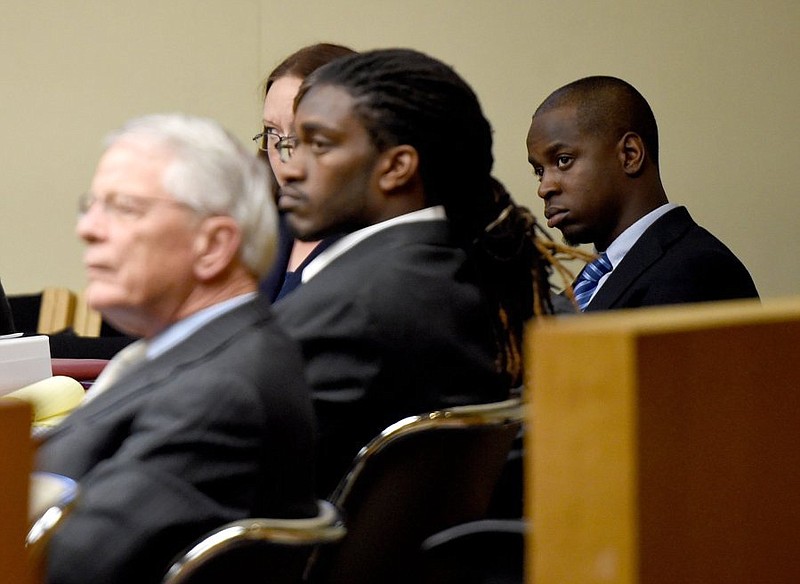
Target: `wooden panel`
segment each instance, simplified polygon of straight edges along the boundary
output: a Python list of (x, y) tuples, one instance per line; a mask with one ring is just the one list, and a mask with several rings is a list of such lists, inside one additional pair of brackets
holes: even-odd
[(78, 296), (74, 317), (73, 328), (76, 334), (81, 336), (98, 337), (100, 334), (102, 323), (102, 318), (99, 312), (90, 308), (86, 300), (85, 292), (81, 292)]
[(37, 329), (38, 334), (52, 334), (63, 330), (71, 326), (75, 309), (76, 296), (72, 291), (66, 288), (52, 287), (43, 289)]
[(536, 322), (530, 329), (528, 385), (534, 413), (528, 446), (526, 504), (535, 532), (528, 544), (528, 582), (539, 584), (597, 583), (646, 584), (697, 582), (709, 583), (800, 582), (800, 408), (798, 365), (800, 350), (800, 297), (764, 303), (745, 301), (607, 313)]
[(0, 529), (0, 584), (17, 584), (29, 582), (28, 566), (24, 546), (25, 536), (28, 526), (28, 500), (29, 478), (32, 461), (32, 449), (30, 437), (31, 412), (28, 404), (15, 400), (0, 399), (0, 516), (2, 520), (2, 529)]

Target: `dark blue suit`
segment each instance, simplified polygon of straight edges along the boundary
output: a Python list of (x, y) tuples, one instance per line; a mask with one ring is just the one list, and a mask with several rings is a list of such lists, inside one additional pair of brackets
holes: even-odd
[(586, 312), (613, 309), (758, 297), (757, 290), (749, 273), (743, 264), (723, 243), (693, 220), (685, 207), (678, 207), (666, 213), (648, 228), (620, 262), (586, 308)]

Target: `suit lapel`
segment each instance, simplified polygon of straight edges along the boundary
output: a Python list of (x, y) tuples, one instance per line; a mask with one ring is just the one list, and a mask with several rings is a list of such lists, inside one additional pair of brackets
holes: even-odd
[(152, 360), (136, 364), (119, 379), (114, 385), (68, 417), (51, 434), (58, 434), (85, 420), (104, 415), (108, 411), (119, 407), (128, 401), (154, 391), (179, 370), (205, 362), (207, 357), (232, 341), (243, 328), (272, 317), (267, 299), (260, 296), (215, 319), (205, 325), (174, 347)]
[(410, 245), (426, 244), (453, 247), (449, 224), (444, 221), (424, 221), (420, 222), (405, 223), (386, 228), (364, 239), (334, 259), (311, 279), (275, 304), (275, 312), (285, 327), (287, 314), (296, 314), (289, 321), (308, 321), (307, 309), (308, 296), (315, 297), (319, 290), (327, 291), (345, 286), (355, 278), (363, 278), (366, 266), (382, 261), (395, 249)]
[(666, 213), (648, 228), (628, 252), (606, 281), (586, 308), (586, 312), (606, 310), (614, 307), (629, 289), (644, 272), (662, 257), (668, 248), (672, 246), (675, 241), (679, 239), (695, 224), (685, 207), (679, 207)]

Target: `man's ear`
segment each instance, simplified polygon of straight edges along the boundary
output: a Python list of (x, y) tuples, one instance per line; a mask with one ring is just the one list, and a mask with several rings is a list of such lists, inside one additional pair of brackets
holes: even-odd
[(211, 216), (202, 219), (202, 223), (195, 238), (195, 276), (202, 281), (206, 281), (215, 277), (227, 269), (238, 254), (241, 243), (241, 232), (233, 218), (226, 216)]
[(414, 178), (417, 172), (419, 164), (419, 155), (415, 148), (409, 145), (400, 145), (391, 148), (381, 153), (381, 159), (379, 162), (379, 172), (378, 183), (381, 189), (385, 192), (391, 192), (404, 186)]
[(636, 132), (626, 132), (618, 143), (618, 154), (624, 172), (630, 176), (638, 175), (643, 169), (646, 155), (646, 150), (642, 139)]

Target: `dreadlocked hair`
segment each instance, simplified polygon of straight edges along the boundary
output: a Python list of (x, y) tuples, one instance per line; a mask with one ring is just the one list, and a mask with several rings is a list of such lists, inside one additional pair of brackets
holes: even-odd
[(468, 269), (492, 306), (498, 353), (498, 369), (506, 372), (512, 386), (522, 382), (522, 336), (525, 322), (534, 315), (553, 312), (549, 281), (553, 256), (543, 253), (544, 247), (537, 244), (535, 218), (526, 208), (515, 205), (501, 183), (492, 177), (492, 130), (472, 89), (451, 67), (422, 53), (408, 49), (383, 49), (344, 57), (317, 70), (308, 77), (299, 90), (296, 103), (314, 86), (332, 85), (344, 89), (353, 98), (355, 115), (361, 120), (375, 145), (381, 151), (399, 145), (411, 145), (417, 152), (427, 205), (444, 205), (455, 240), (468, 254)]
[(593, 255), (557, 242), (543, 229), (529, 209), (516, 204), (501, 182), (492, 176), (493, 195), (496, 208), (500, 210), (495, 218), (485, 226), (472, 245), (471, 254), (484, 289), (496, 305), (505, 336), (505, 346), (500, 353), (502, 365), (513, 380), (521, 383), (523, 376), (522, 342), (525, 323), (532, 317), (555, 313), (551, 276), (556, 273), (567, 295), (576, 307), (571, 285), (574, 275), (563, 263), (563, 259), (579, 259), (590, 262)]
[(412, 145), (419, 154), (420, 174), (425, 190), (428, 205), (444, 205), (460, 245), (466, 248), (493, 214), (490, 173), (493, 164), (491, 127), (483, 115), (476, 96), (468, 85), (447, 65), (422, 53), (408, 49), (386, 49), (371, 51), (342, 58), (317, 70), (308, 77), (298, 93), (296, 104), (312, 86), (334, 85), (345, 89), (354, 100), (354, 113), (363, 123), (377, 149), (381, 151), (402, 144)]

